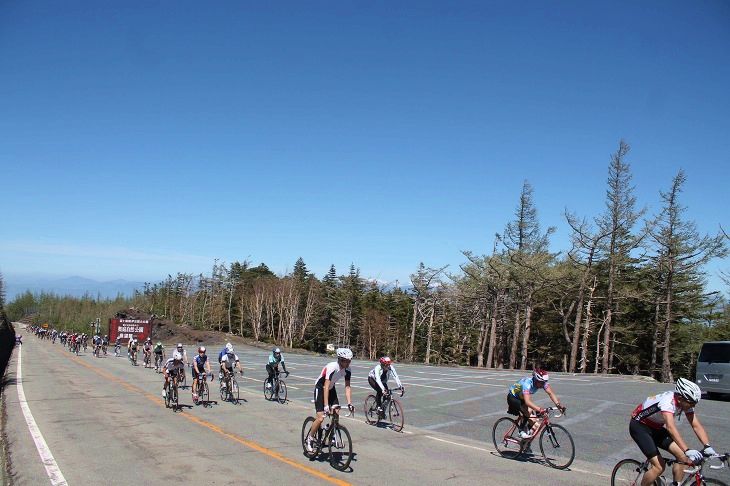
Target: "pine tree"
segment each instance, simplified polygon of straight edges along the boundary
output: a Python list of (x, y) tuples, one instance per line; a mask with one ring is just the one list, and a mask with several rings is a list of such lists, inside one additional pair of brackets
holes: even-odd
[(683, 320), (693, 320), (704, 299), (703, 295), (705, 274), (703, 270), (704, 265), (715, 257), (724, 257), (727, 253), (722, 234), (702, 236), (698, 233), (695, 222), (684, 219), (685, 208), (679, 203), (679, 197), (686, 180), (684, 172), (680, 170), (673, 180), (669, 191), (660, 193), (664, 205), (651, 235), (657, 250), (651, 261), (658, 272), (659, 277), (655, 291), (661, 300), (657, 300), (656, 325), (657, 332), (661, 339), (662, 356), (661, 377), (662, 382), (669, 382), (673, 380), (670, 345), (673, 327)]
[[(632, 177), (629, 164), (625, 160), (631, 147), (621, 139), (618, 150), (612, 155), (609, 167), (608, 184), (606, 195), (606, 212), (598, 221), (599, 233), (609, 235), (600, 249), (607, 264), (608, 274), (606, 288), (605, 313), (602, 342), (601, 370), (604, 374), (610, 372), (611, 341), (614, 337), (614, 322), (620, 313), (618, 308), (627, 283), (618, 276), (627, 274), (629, 266), (634, 262), (629, 254), (642, 242), (644, 234), (634, 235), (633, 228), (645, 211), (635, 209), (636, 199), (633, 194), (634, 188), (631, 184)], [(596, 356), (597, 365), (600, 357)]]
[(552, 227), (542, 234), (533, 197), (533, 189), (529, 182), (525, 180), (520, 196), (520, 200), (515, 212), (515, 219), (507, 224), (503, 239), (511, 264), (510, 276), (516, 288), (514, 328), (510, 353), (510, 368), (515, 368), (517, 363), (517, 355), (522, 319), (524, 315), (524, 328), (522, 332), (522, 340), (520, 369), (526, 369), (529, 349), (529, 343), (532, 326), (532, 316), (535, 309), (535, 294), (545, 286), (550, 278), (548, 274), (549, 266), (554, 258), (548, 251), (550, 234), (556, 230)]

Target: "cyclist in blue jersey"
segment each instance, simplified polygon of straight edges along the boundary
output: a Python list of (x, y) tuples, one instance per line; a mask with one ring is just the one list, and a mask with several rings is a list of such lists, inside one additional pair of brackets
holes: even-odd
[(269, 357), (266, 367), (268, 374), (266, 385), (267, 388), (271, 388), (273, 385), (273, 379), (275, 375), (278, 370), (278, 365), (281, 364), (283, 370), (287, 377), (289, 376), (289, 372), (287, 371), (283, 356), (281, 352), (280, 348), (277, 347), (272, 349), (272, 352)]
[(198, 387), (198, 379), (200, 375), (211, 373), (210, 363), (206, 354), (206, 349), (203, 345), (198, 348), (198, 355), (193, 359), (192, 368), (193, 381), (192, 392), (193, 403), (197, 403), (198, 397), (197, 393)]
[(535, 368), (531, 376), (525, 377), (512, 385), (507, 396), (508, 413), (519, 417), (518, 422), (520, 429), (520, 437), (524, 439), (531, 437), (531, 429), (535, 422), (530, 417), (530, 409), (534, 410), (538, 416), (542, 414), (546, 411), (532, 400), (532, 396), (540, 389), (544, 389), (552, 401), (560, 410), (564, 412), (566, 407), (562, 406), (557, 396), (553, 391), (549, 383), (549, 375), (546, 370), (539, 368)]

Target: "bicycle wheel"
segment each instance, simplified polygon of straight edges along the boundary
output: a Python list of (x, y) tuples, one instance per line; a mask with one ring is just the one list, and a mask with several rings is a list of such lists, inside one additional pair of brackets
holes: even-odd
[(170, 406), (170, 398), (171, 400), (170, 393), (170, 389), (169, 385), (165, 387), (165, 394), (164, 399), (166, 408), (169, 408)]
[(564, 427), (554, 424), (549, 424), (541, 433), (539, 442), (541, 451), (547, 463), (553, 467), (559, 469), (566, 469), (571, 465), (575, 457), (575, 449), (574, 442), (571, 435)]
[(340, 471), (344, 471), (348, 468), (352, 458), (352, 444), (351, 437), (348, 430), (343, 426), (338, 424), (330, 436), (328, 447), (330, 464), (336, 469)]
[(368, 395), (365, 400), (364, 405), (364, 415), (366, 423), (371, 425), (377, 423), (379, 419), (377, 409), (376, 399), (375, 395)]
[[(319, 440), (315, 441), (318, 443), (314, 445), (312, 452), (307, 450), (306, 443), (306, 439), (310, 432), (312, 425), (316, 418), (309, 416), (311, 417), (307, 417), (303, 423), (301, 435), (301, 442), (303, 449), (304, 454), (307, 458), (312, 459), (318, 455), (319, 451)], [(321, 428), (319, 428), (317, 436), (318, 440), (321, 436)]]
[(389, 405), (388, 410), (388, 414), (392, 429), (397, 432), (402, 431), (404, 423), (404, 414), (402, 404), (396, 399), (392, 398)]
[(228, 390), (227, 385), (225, 388), (224, 386), (225, 382), (221, 381), (219, 385), (220, 395), (222, 401), (227, 401), (228, 397)]
[(642, 464), (638, 461), (633, 459), (623, 459), (617, 463), (613, 469), (611, 477), (611, 486), (636, 486), (640, 485), (643, 472), (641, 469)]
[(265, 399), (270, 401), (273, 397), (274, 388), (271, 386), (267, 388), (268, 380), (268, 378), (264, 380), (264, 382), (263, 386)]
[(173, 408), (173, 410), (177, 410), (179, 403), (178, 385), (179, 384), (175, 383), (173, 384), (172, 393), (171, 404)]
[(522, 454), (524, 448), (523, 443), (519, 436), (519, 430), (516, 421), (508, 417), (503, 417), (498, 420), (493, 427), (492, 436), (494, 445), (496, 449), (503, 457), (510, 458), (515, 458)]
[(240, 399), (239, 388), (237, 382), (233, 376), (231, 379), (231, 398), (233, 402), (233, 403), (238, 404)]
[(279, 380), (278, 387), (276, 391), (276, 396), (280, 404), (281, 403), (282, 404), (286, 403), (287, 397), (287, 389), (286, 384), (283, 380)]
[(710, 485), (727, 486), (727, 484), (721, 481), (714, 478), (709, 478), (705, 477), (702, 481), (703, 486), (704, 485)]
[(203, 382), (203, 386), (201, 387), (201, 391), (199, 395), (199, 399), (202, 403), (204, 407), (205, 407), (209, 406), (210, 402), (209, 397), (209, 387), (207, 382)]
[(184, 370), (182, 372), (182, 379), (181, 381), (180, 388), (185, 389), (187, 385), (186, 377), (187, 373), (186, 374)]

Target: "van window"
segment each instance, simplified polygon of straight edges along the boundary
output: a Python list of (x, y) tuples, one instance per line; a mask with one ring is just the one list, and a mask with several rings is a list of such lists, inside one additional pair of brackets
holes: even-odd
[(730, 363), (730, 343), (705, 343), (702, 347), (698, 361), (699, 362), (728, 363)]

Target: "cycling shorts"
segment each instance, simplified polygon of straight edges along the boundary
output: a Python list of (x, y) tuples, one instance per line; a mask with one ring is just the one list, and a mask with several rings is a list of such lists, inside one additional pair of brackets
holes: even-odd
[[(314, 395), (315, 407), (316, 412), (324, 412), (324, 391), (322, 386), (317, 386), (314, 391)], [(334, 387), (329, 390), (328, 400), (330, 408), (334, 405), (338, 405), (339, 403), (336, 391)]]
[(659, 429), (655, 429), (644, 424), (636, 420), (632, 419), (630, 423), (629, 431), (632, 438), (647, 458), (651, 458), (659, 455), (658, 447), (669, 452), (669, 446), (672, 444), (673, 440), (667, 430), (663, 427)]
[(521, 415), (521, 411), (524, 405), (524, 401), (516, 397), (510, 392), (508, 392), (507, 397), (508, 410), (508, 414), (517, 416)]
[(204, 370), (199, 373), (197, 372), (194, 366), (192, 369), (192, 375), (194, 379), (196, 379), (201, 375), (205, 375), (206, 373)]

